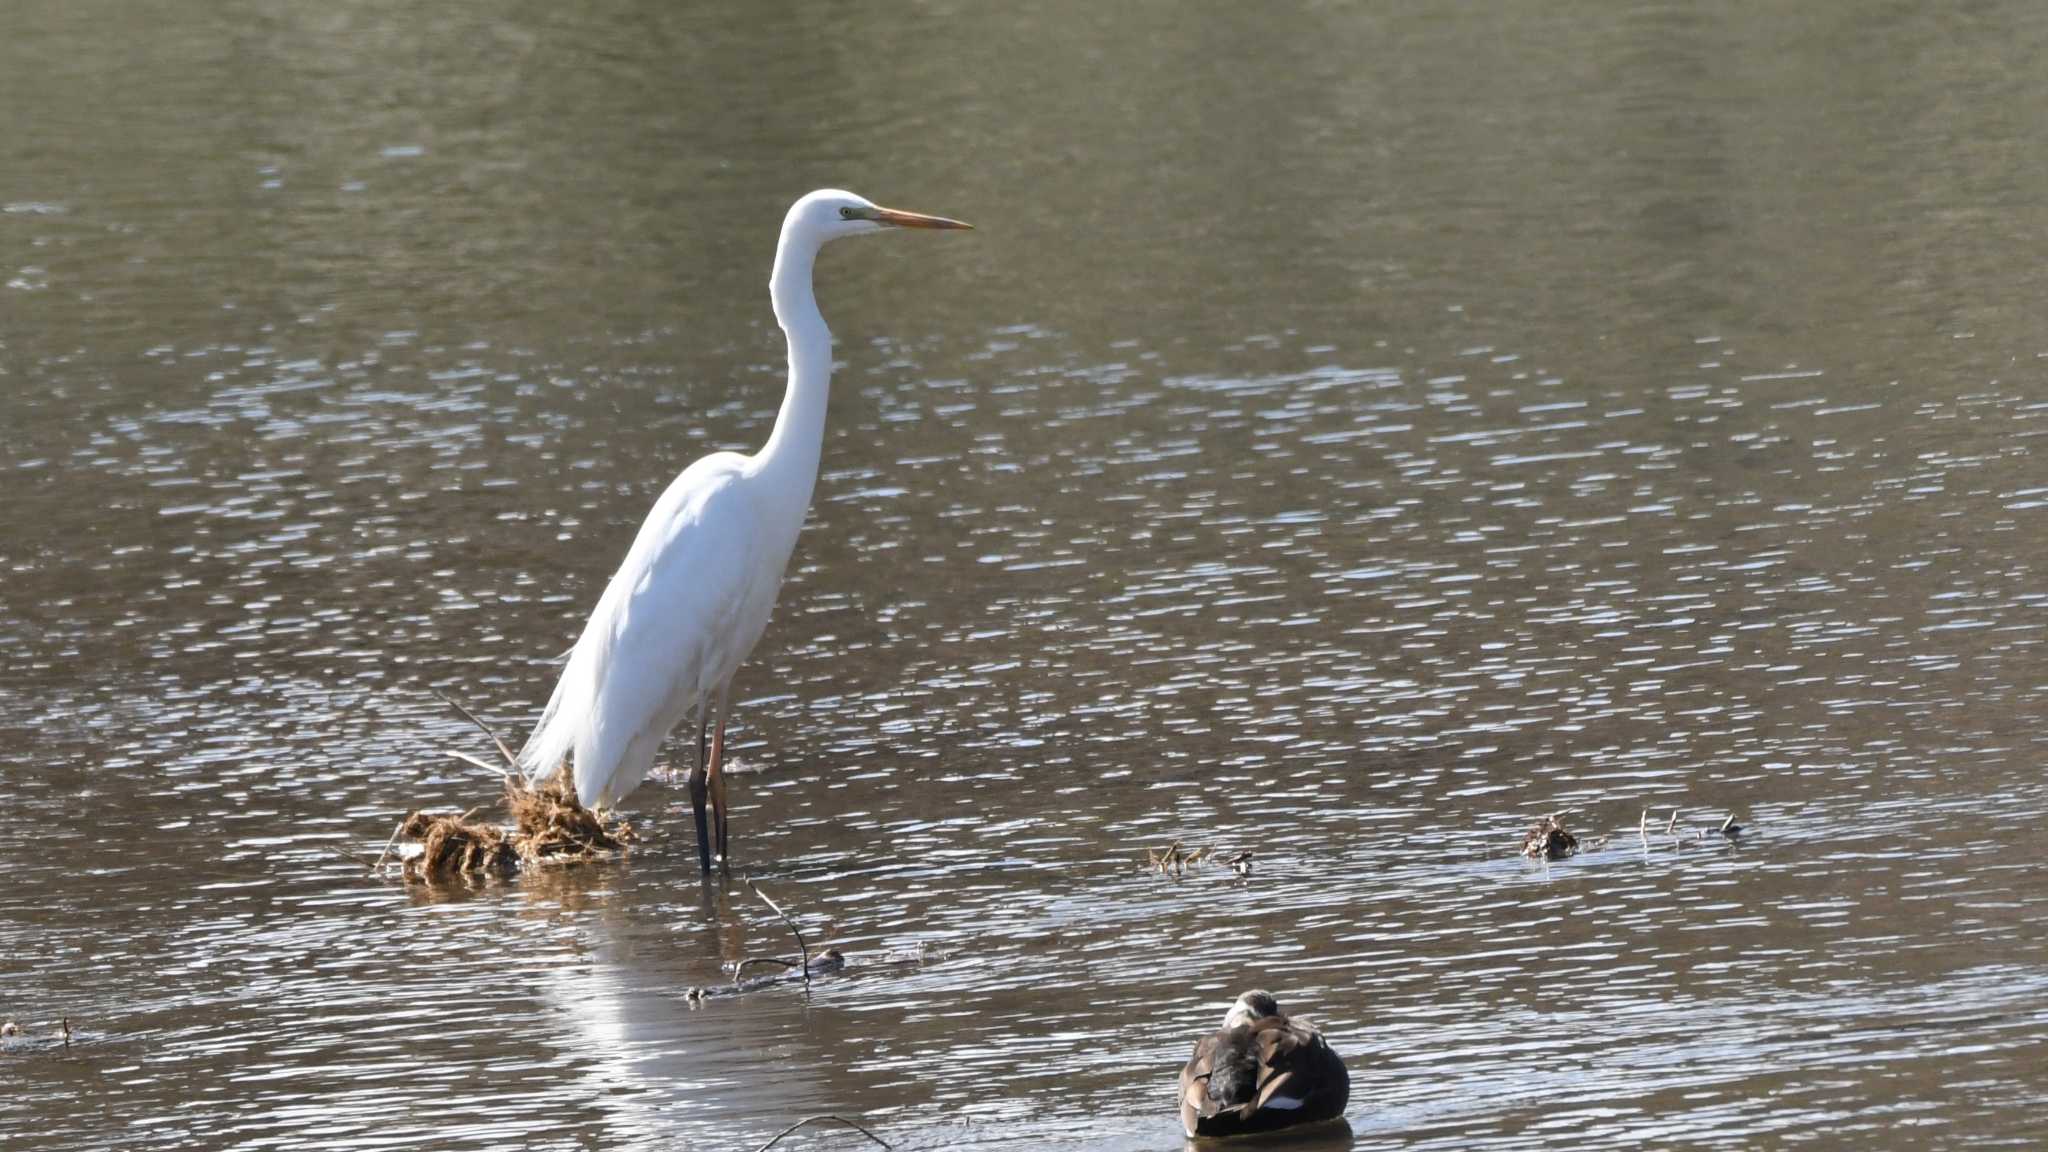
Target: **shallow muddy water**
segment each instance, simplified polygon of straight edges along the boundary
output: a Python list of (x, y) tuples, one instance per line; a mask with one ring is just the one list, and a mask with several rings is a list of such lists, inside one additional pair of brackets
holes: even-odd
[[(1238, 990), (1260, 984), (1321, 1025), (1352, 1065), (1355, 1148), (2036, 1146), (2048, 1137), (2048, 787), (2048, 439), (2046, 13), (2025, 5), (1606, 6), (785, 5), (727, 17), (656, 4), (31, 4), (0, 44), (0, 533), (0, 1009), (35, 1035), (0, 1047), (0, 1146), (31, 1148), (750, 1148), (809, 1112), (854, 1115), (902, 1147), (1177, 1148), (1174, 1070)], [(431, 691), (447, 690), (517, 737), (545, 702), (554, 666), (656, 493), (694, 455), (762, 440), (780, 397), (780, 347), (764, 285), (783, 206), (825, 183), (980, 227), (839, 244), (820, 263), (820, 294), (841, 350), (818, 496), (772, 627), (738, 684), (733, 832), (739, 865), (853, 962), (843, 976), (692, 1003), (738, 957), (788, 949), (783, 927), (738, 884), (700, 884), (681, 790), (653, 781), (628, 804), (647, 838), (623, 865), (431, 890), (363, 874), (407, 808), (489, 803), (493, 782), (444, 753), (490, 751)], [(1529, 821), (1554, 810), (1607, 846), (1548, 866), (1514, 856)], [(1254, 874), (1146, 872), (1146, 851), (1170, 843), (1256, 851)], [(1637, 836), (1643, 807), (1689, 831), (1738, 814), (1740, 843)], [(810, 1129), (778, 1146), (857, 1148), (852, 1134)]]

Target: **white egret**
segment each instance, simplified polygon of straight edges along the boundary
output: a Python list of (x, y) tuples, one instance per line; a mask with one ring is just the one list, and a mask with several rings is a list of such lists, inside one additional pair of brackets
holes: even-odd
[[(821, 246), (837, 238), (897, 228), (966, 229), (960, 221), (884, 208), (847, 191), (815, 190), (794, 203), (784, 219), (770, 281), (773, 310), (787, 341), (788, 375), (784, 398), (766, 444), (752, 455), (721, 451), (696, 460), (672, 482), (654, 506), (583, 629), (542, 717), (518, 758), (529, 777), (542, 780), (572, 755), (578, 801), (590, 808), (612, 807), (634, 790), (648, 773), (664, 739), (686, 716), (697, 719), (698, 757), (688, 778), (702, 870), (709, 873), (714, 850), (729, 871), (722, 742), (731, 680), (765, 629), (809, 504), (819, 467), (832, 363), (831, 336), (813, 296), (813, 265)], [(707, 829), (707, 795), (713, 820)]]

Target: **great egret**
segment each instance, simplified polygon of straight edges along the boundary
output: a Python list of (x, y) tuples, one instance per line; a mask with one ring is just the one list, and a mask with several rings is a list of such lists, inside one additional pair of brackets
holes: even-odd
[(1227, 1012), (1220, 1030), (1200, 1039), (1180, 1075), (1180, 1113), (1188, 1138), (1240, 1136), (1333, 1121), (1340, 1122), (1349, 1094), (1349, 1077), (1342, 1061), (1312, 1025), (1286, 1017), (1271, 994), (1261, 991), (1244, 992)]
[[(721, 764), (730, 681), (765, 629), (810, 500), (819, 465), (832, 362), (831, 336), (813, 296), (813, 265), (821, 246), (837, 238), (895, 228), (964, 229), (971, 226), (955, 220), (884, 208), (846, 191), (826, 189), (799, 198), (784, 218), (770, 282), (773, 309), (787, 342), (789, 381), (766, 445), (752, 455), (718, 451), (685, 468), (657, 501), (583, 629), (537, 727), (520, 753), (521, 766), (535, 780), (554, 772), (572, 752), (577, 799), (588, 808), (612, 807), (638, 786), (648, 772), (664, 739), (687, 715), (697, 719), (698, 757), (688, 778), (701, 866), (708, 875), (714, 850), (729, 871), (725, 790)], [(707, 829), (707, 794), (714, 819)]]

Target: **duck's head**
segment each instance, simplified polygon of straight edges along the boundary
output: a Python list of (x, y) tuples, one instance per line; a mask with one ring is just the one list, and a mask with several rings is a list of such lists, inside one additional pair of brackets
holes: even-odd
[(1223, 1026), (1226, 1030), (1247, 1025), (1259, 1019), (1281, 1015), (1280, 1007), (1272, 995), (1262, 990), (1252, 990), (1241, 994), (1224, 1018)]

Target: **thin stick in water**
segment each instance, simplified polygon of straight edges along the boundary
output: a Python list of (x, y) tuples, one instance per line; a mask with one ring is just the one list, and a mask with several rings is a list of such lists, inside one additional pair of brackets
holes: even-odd
[(373, 873), (380, 867), (380, 862), (374, 861), (347, 848), (336, 845), (327, 845), (328, 849), (336, 855), (368, 870)]
[(733, 977), (733, 984), (737, 989), (741, 980), (741, 975), (745, 968), (751, 965), (779, 965), (785, 968), (791, 968), (797, 966), (786, 959), (777, 957), (745, 957), (734, 966)]
[(893, 1148), (889, 1143), (856, 1122), (834, 1114), (819, 1114), (805, 1117), (784, 1129), (759, 1147), (755, 1152), (765, 1152), (784, 1137), (807, 1124), (820, 1121), (833, 1121), (855, 1129), (875, 1143), (886, 1149)]
[(407, 823), (411, 820), (414, 813), (410, 812), (401, 819), (384, 847), (371, 871), (381, 871), (389, 857), (392, 849)]
[(809, 990), (810, 982), (808, 948), (800, 929), (792, 918), (749, 878), (747, 882), (749, 888), (773, 910), (791, 930), (798, 943), (803, 965), (802, 969), (805, 989)]
[(455, 710), (491, 739), (506, 761), (515, 772), (520, 770), (517, 758), (491, 728), (466, 707), (438, 689), (431, 689), (436, 696)]
[(506, 780), (509, 775), (506, 771), (495, 766), (482, 759), (457, 750), (444, 750), (446, 754), (485, 771), (501, 781)]

